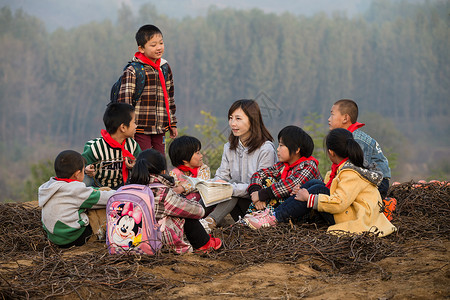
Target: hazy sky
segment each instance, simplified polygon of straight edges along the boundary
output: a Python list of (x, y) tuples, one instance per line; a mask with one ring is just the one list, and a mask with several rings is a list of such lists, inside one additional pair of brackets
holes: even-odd
[[(21, 8), (29, 14), (38, 17), (46, 23), (48, 29), (52, 30), (58, 27), (69, 28), (94, 21), (101, 21), (105, 19), (115, 20), (118, 10), (122, 4), (126, 4), (131, 7), (138, 8), (145, 3), (152, 3), (156, 7), (158, 12), (174, 18), (182, 18), (188, 16), (194, 17), (207, 14), (208, 8), (213, 5), (219, 8), (231, 7), (237, 9), (251, 9), (256, 7), (266, 12), (282, 13), (287, 11), (296, 15), (304, 15), (308, 16), (322, 11), (329, 13), (336, 11), (345, 12), (349, 17), (366, 10), (372, 1), (368, 0), (286, 0), (280, 1), (266, 0), (165, 0), (156, 1), (152, 0), (43, 0), (0, 0), (0, 7), (7, 5), (13, 10)], [(417, 2), (418, 0), (408, 0)]]

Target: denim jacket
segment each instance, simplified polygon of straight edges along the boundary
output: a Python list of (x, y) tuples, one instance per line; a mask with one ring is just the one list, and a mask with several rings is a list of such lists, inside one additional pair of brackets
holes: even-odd
[(365, 164), (369, 165), (375, 163), (377, 168), (383, 173), (383, 178), (391, 178), (391, 172), (387, 158), (384, 155), (377, 141), (370, 136), (366, 133), (359, 129), (358, 129), (353, 132), (354, 139), (358, 142), (361, 147), (364, 153), (364, 158)]

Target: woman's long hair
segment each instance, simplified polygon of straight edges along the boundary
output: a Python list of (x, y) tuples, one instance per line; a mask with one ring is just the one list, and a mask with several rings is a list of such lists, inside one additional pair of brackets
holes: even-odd
[(338, 156), (343, 158), (347, 158), (355, 165), (359, 167), (364, 167), (364, 155), (362, 150), (358, 143), (354, 139), (352, 133), (346, 129), (340, 128), (336, 128), (329, 132), (326, 138), (326, 148), (335, 152)]
[[(264, 124), (259, 106), (255, 100), (242, 99), (234, 102), (230, 108), (228, 112), (228, 116), (231, 116), (234, 111), (241, 108), (249, 119), (250, 125), (250, 137), (246, 144), (249, 153), (253, 152), (259, 148), (267, 141), (274, 141), (270, 133), (267, 129)], [(239, 137), (234, 136), (232, 131), (229, 136), (230, 148), (231, 150), (235, 150), (239, 143)]]

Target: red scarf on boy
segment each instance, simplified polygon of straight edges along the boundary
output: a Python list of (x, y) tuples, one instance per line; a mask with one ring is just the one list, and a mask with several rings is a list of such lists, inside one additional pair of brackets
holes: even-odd
[(123, 161), (122, 172), (123, 180), (124, 184), (127, 180), (128, 176), (128, 169), (125, 162), (126, 158), (128, 157), (134, 160), (135, 158), (129, 151), (124, 148), (126, 141), (126, 139), (120, 144), (110, 136), (110, 135), (106, 130), (102, 129), (101, 134), (103, 138), (108, 145), (113, 148), (117, 148), (121, 149), (122, 153)]
[(63, 181), (68, 183), (76, 181), (80, 182), (79, 181), (74, 179), (62, 178), (54, 177), (55, 180), (59, 181)]
[(309, 160), (316, 162), (317, 167), (319, 163), (318, 160), (311, 156), (309, 157), (302, 157), (290, 165), (288, 163), (284, 162), (284, 168), (281, 175), (281, 180), (285, 180), (291, 173), (293, 168), (303, 162)]
[(366, 125), (363, 123), (356, 122), (352, 124), (348, 127), (348, 129), (347, 130), (353, 133), (355, 130), (360, 128)]
[(153, 67), (154, 69), (158, 71), (159, 77), (163, 91), (164, 97), (165, 107), (166, 105), (166, 111), (168, 116), (169, 128), (171, 128), (171, 121), (169, 109), (168, 94), (166, 88), (165, 80), (164, 75), (161, 68), (160, 67), (161, 59), (157, 59), (155, 63), (152, 61), (143, 54), (141, 52), (137, 52), (136, 51), (135, 56), (137, 58), (146, 64), (147, 64)]
[(326, 184), (326, 187), (329, 188), (330, 188), (332, 181), (336, 175), (338, 169), (342, 164), (348, 160), (348, 158), (344, 158), (339, 164), (332, 163), (330, 176), (329, 180)]
[(193, 175), (190, 177), (192, 177), (196, 178), (198, 174), (199, 167), (193, 168), (188, 167), (184, 165), (179, 165), (181, 166), (177, 166), (178, 169), (184, 172), (189, 172)]

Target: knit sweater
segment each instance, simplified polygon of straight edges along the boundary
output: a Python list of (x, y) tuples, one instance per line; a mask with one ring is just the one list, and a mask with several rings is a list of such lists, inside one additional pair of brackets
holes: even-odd
[(215, 174), (214, 180), (223, 180), (231, 183), (233, 187), (233, 197), (250, 198), (250, 197), (247, 191), (251, 176), (260, 169), (267, 168), (275, 164), (277, 158), (275, 148), (271, 141), (266, 141), (261, 147), (251, 153), (248, 153), (248, 148), (243, 146), (244, 145), (240, 142), (235, 150), (230, 150), (230, 143), (225, 143), (221, 163)]
[(38, 194), (38, 199), (39, 205), (42, 209), (42, 221), (44, 229), (47, 233), (48, 239), (58, 245), (64, 245), (72, 243), (82, 235), (85, 229), (89, 224), (89, 219), (86, 213), (87, 209), (105, 208), (108, 198), (114, 194), (115, 190), (107, 191), (100, 191), (91, 187), (87, 187), (83, 182), (74, 181), (69, 183), (64, 181), (58, 181), (51, 177), (50, 180), (39, 187)]
[[(124, 184), (123, 179), (122, 170), (123, 158), (121, 149), (112, 147), (101, 137), (86, 142), (82, 155), (86, 160), (86, 165), (93, 164), (96, 169), (96, 173), (94, 177), (100, 185), (116, 189)], [(140, 147), (135, 140), (127, 137), (124, 148), (130, 152), (136, 158), (141, 151)]]

